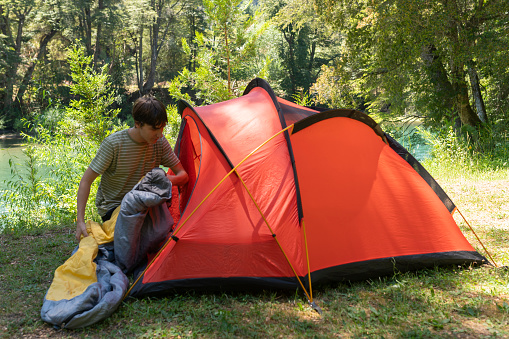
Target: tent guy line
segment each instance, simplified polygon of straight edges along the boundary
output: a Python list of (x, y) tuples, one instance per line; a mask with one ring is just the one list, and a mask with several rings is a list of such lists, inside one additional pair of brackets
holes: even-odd
[(490, 253), (487, 249), (484, 244), (480, 239), (476, 233), (473, 228), (462, 213), (461, 212), (457, 206), (455, 208), (461, 216), (480, 244), (483, 248), (486, 253), (489, 257), (491, 261), (497, 269), (499, 267), (497, 263), (494, 260)]

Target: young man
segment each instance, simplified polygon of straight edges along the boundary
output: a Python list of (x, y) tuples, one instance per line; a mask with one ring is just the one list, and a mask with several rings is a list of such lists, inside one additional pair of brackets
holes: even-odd
[(79, 243), (81, 236), (88, 236), (84, 216), (91, 186), (94, 180), (101, 174), (101, 179), (96, 197), (96, 207), (104, 222), (109, 219), (115, 208), (119, 206), (125, 194), (130, 191), (143, 176), (154, 168), (162, 165), (171, 169), (175, 175), (166, 175), (172, 184), (180, 186), (188, 182), (188, 175), (163, 134), (163, 130), (167, 122), (167, 118), (165, 106), (155, 98), (149, 97), (142, 97), (135, 102), (132, 114), (135, 121), (135, 127), (114, 133), (103, 140), (95, 157), (85, 172), (80, 182), (77, 195), (77, 220), (76, 239)]

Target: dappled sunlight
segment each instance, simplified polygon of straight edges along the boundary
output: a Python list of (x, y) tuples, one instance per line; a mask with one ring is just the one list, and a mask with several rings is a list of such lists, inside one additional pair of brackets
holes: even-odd
[[(465, 236), (474, 247), (481, 253), (489, 258), (477, 238), (478, 237), (491, 255), (498, 266), (504, 266), (509, 264), (509, 252), (506, 244), (509, 239), (509, 180), (492, 180), (494, 181), (481, 180), (467, 181), (461, 178), (457, 180), (450, 180), (444, 181), (441, 185), (454, 202), (461, 213), (456, 212), (453, 216)], [(471, 231), (470, 226), (475, 233)], [(463, 214), (465, 221), (461, 214)]]

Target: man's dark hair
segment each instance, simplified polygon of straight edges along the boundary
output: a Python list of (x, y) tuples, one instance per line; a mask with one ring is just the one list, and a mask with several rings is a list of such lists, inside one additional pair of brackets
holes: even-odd
[(148, 96), (144, 96), (137, 99), (134, 105), (132, 113), (134, 120), (142, 125), (147, 124), (157, 128), (164, 124), (168, 122), (167, 117), (166, 109), (163, 103), (153, 97)]

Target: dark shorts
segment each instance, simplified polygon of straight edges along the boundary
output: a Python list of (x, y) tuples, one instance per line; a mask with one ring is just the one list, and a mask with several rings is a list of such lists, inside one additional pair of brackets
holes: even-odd
[(105, 215), (101, 217), (103, 223), (110, 219), (111, 219), (111, 217), (114, 211), (117, 207), (113, 207), (115, 208), (110, 209)]

